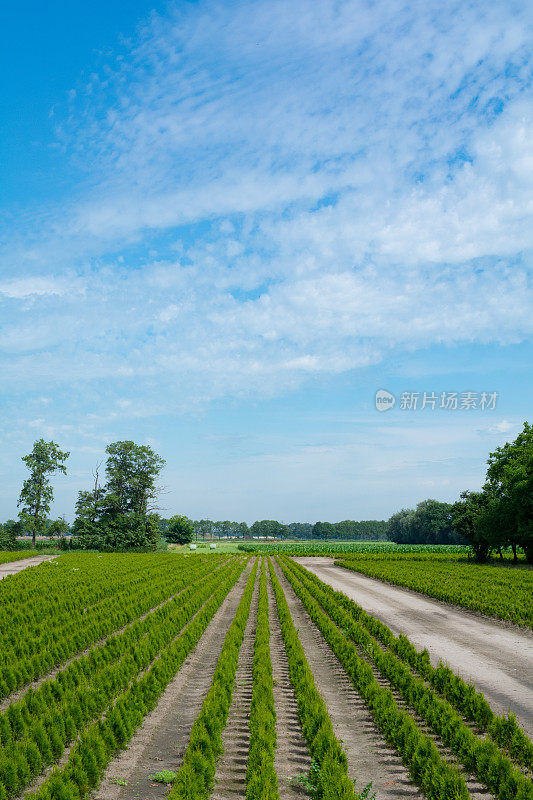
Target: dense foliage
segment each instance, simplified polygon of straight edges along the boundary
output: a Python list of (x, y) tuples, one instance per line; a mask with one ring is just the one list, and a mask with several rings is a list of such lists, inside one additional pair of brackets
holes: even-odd
[(192, 541), (194, 533), (194, 528), (192, 522), (186, 517), (182, 515), (175, 515), (168, 520), (168, 525), (166, 529), (165, 536), (166, 541), (179, 544), (185, 544)]
[(83, 549), (108, 550), (125, 550), (129, 549), (154, 550), (159, 539), (159, 517), (153, 510), (152, 505), (157, 493), (156, 479), (165, 462), (148, 446), (137, 445), (130, 441), (118, 441), (107, 446), (106, 483), (102, 487), (98, 481), (98, 472), (96, 472), (94, 488), (90, 491), (80, 491), (76, 504), (76, 517), (72, 527), (74, 537), (73, 544)]
[(529, 562), (533, 562), (533, 426), (526, 422), (523, 429), (514, 442), (507, 443), (490, 454), (485, 484), (481, 492), (463, 491), (460, 499), (453, 507), (453, 523), (458, 532), (469, 541), (479, 561), (486, 561), (493, 550), (501, 552), (502, 548), (511, 547), (516, 560), (517, 548), (521, 548)]
[(387, 522), (380, 520), (373, 520), (361, 521), (345, 520), (337, 523), (323, 522), (317, 522), (312, 526), (311, 535), (312, 539), (335, 540), (384, 540), (388, 539)]
[(387, 534), (389, 539), (399, 544), (464, 544), (465, 540), (453, 526), (452, 508), (450, 504), (428, 499), (418, 504), (416, 509), (405, 509), (393, 515), (388, 521)]
[(427, 557), (419, 559), (379, 556), (367, 557), (363, 554), (347, 554), (335, 562), (341, 566), (394, 584), (404, 586), (443, 601), (452, 603), (524, 626), (533, 627), (533, 572), (529, 569), (459, 562), (453, 559)]

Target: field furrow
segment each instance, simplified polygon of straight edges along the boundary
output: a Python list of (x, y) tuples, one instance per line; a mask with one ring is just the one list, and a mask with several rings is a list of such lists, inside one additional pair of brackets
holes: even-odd
[(250, 708), (252, 697), (253, 677), (252, 673), (253, 663), (254, 638), (257, 624), (257, 609), (259, 582), (255, 581), (250, 610), (239, 655), (231, 704), (228, 715), (227, 722), (222, 734), (222, 754), (218, 761), (214, 779), (214, 787), (211, 800), (242, 800), (246, 794), (246, 774), (250, 737)]
[(271, 632), (270, 645), (274, 684), (273, 690), (276, 715), (276, 736), (277, 744), (274, 765), (277, 774), (280, 800), (294, 800), (308, 796), (299, 777), (308, 773), (311, 765), (309, 750), (302, 733), (298, 715), (298, 706), (290, 679), (288, 662), (270, 581), (268, 586), (269, 604), (269, 623)]
[(345, 671), (307, 613), (303, 605), (276, 563), (274, 569), (285, 594), (294, 624), (298, 631), (298, 636), (312, 670), (316, 685), (325, 702), (337, 737), (344, 745), (348, 762), (348, 772), (351, 778), (357, 781), (356, 788), (360, 791), (372, 781), (379, 800), (393, 800), (397, 798), (423, 798), (422, 794), (412, 782), (408, 771), (397, 752), (387, 744), (360, 696), (354, 688)]
[(159, 800), (168, 794), (168, 784), (153, 780), (152, 776), (165, 770), (175, 773), (181, 767), (193, 724), (200, 711), (212, 681), (214, 670), (222, 648), (224, 640), (235, 614), (252, 567), (250, 560), (238, 581), (228, 594), (195, 647), (186, 659), (178, 673), (168, 686), (154, 710), (149, 713), (140, 729), (134, 734), (127, 748), (118, 753), (108, 766), (98, 789), (94, 794), (94, 800), (135, 800), (140, 796), (152, 800)]

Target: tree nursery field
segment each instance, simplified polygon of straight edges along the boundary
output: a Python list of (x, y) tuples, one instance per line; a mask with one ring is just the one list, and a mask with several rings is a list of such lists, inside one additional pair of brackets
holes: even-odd
[[(341, 800), (393, 798), (530, 800), (533, 796), (533, 747), (520, 718), (498, 712), (475, 686), (400, 635), (285, 554), (68, 554), (0, 580), (0, 800), (28, 797), (34, 800), (130, 800), (168, 797), (172, 800), (248, 798), (270, 800), (307, 797)], [(526, 643), (531, 632), (514, 628)]]

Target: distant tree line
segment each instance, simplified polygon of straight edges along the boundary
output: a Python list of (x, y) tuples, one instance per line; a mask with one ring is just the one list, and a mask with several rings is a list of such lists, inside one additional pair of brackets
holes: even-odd
[(419, 503), (415, 509), (402, 509), (386, 521), (380, 520), (303, 523), (297, 522), (286, 524), (273, 520), (259, 520), (248, 526), (247, 522), (199, 520), (194, 522), (179, 514), (167, 519), (160, 517), (157, 507), (157, 478), (166, 462), (148, 446), (138, 445), (129, 440), (111, 443), (106, 450), (105, 480), (100, 483), (98, 466), (95, 471), (93, 488), (80, 491), (76, 503), (76, 516), (70, 528), (64, 519), (51, 520), (49, 515), (53, 494), (50, 477), (57, 472), (66, 473), (66, 462), (70, 453), (61, 451), (58, 444), (41, 439), (35, 442), (32, 451), (22, 459), (29, 471), (19, 497), (19, 519), (0, 524), (0, 549), (13, 549), (21, 535), (31, 536), (33, 546), (38, 536), (49, 536), (61, 541), (71, 532), (70, 547), (101, 550), (156, 549), (161, 538), (169, 542), (186, 543), (195, 538), (255, 538), (343, 540), (390, 540), (402, 544), (470, 544), (478, 561), (485, 561), (494, 551), (501, 555), (504, 548), (511, 548), (516, 560), (519, 549), (523, 551), (528, 562), (533, 562), (533, 427), (527, 423), (514, 442), (507, 443), (489, 455), (485, 484), (480, 492), (465, 491), (454, 505), (431, 499)]
[[(322, 522), (310, 523), (304, 523), (294, 522), (286, 524), (273, 520), (266, 520), (256, 521), (250, 526), (245, 522), (200, 520), (192, 522), (192, 533), (194, 538), (233, 538), (252, 539), (256, 538), (299, 539), (333, 539), (356, 540), (382, 540), (386, 538), (388, 524), (384, 521), (354, 521), (348, 520), (337, 523)], [(170, 520), (160, 519), (160, 529), (162, 536), (168, 539), (167, 533)]]
[(419, 503), (415, 509), (403, 509), (393, 515), (388, 521), (388, 540), (401, 544), (467, 544), (466, 539), (454, 527), (453, 522), (452, 505), (432, 499), (428, 499)]

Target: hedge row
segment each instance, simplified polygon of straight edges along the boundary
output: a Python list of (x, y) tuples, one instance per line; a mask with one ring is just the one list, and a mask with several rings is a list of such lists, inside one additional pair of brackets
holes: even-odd
[(274, 705), (272, 664), (270, 650), (270, 635), (267, 585), (264, 558), (262, 560), (259, 593), (257, 626), (254, 646), (253, 667), (253, 683), (250, 716), (250, 733), (249, 752), (246, 776), (246, 800), (278, 800), (279, 796), (274, 762), (276, 745), (276, 715)]
[(429, 800), (468, 800), (470, 796), (464, 780), (459, 771), (442, 759), (433, 741), (420, 731), (412, 717), (404, 711), (399, 709), (390, 690), (381, 686), (377, 681), (369, 664), (360, 657), (354, 645), (323, 611), (307, 589), (301, 584), (287, 565), (287, 558), (279, 559), (283, 572), (327, 642), (337, 657), (370, 710), (379, 728), (388, 742), (396, 748), (409, 769), (412, 780), (418, 785)]
[(216, 769), (216, 760), (223, 751), (222, 740), (222, 733), (225, 727), (233, 695), (233, 690), (239, 655), (249, 615), (252, 596), (256, 579), (258, 563), (256, 560), (234, 618), (227, 633), (214, 673), (212, 683), (198, 716), (193, 725), (189, 742), (183, 761), (167, 800), (207, 800), (211, 791)]
[(533, 800), (533, 784), (513, 766), (508, 757), (503, 754), (494, 743), (476, 736), (447, 701), (441, 698), (391, 652), (385, 652), (363, 626), (353, 620), (337, 601), (327, 584), (318, 585), (299, 570), (295, 571), (290, 563), (286, 567), (294, 577), (297, 571), (300, 584), (309, 592), (336, 624), (374, 663), (377, 669), (442, 740), (455, 754), (468, 772), (476, 775), (499, 800), (527, 800)]
[(319, 578), (296, 563), (292, 561), (293, 568), (299, 576), (303, 575), (322, 589), (347, 611), (352, 619), (360, 624), (414, 670), (468, 720), (472, 721), (481, 732), (486, 732), (498, 746), (507, 751), (516, 763), (533, 771), (533, 743), (519, 726), (514, 715), (502, 716), (496, 715), (483, 695), (442, 663), (436, 667), (432, 666), (427, 649), (418, 651), (405, 635), (396, 637), (384, 623), (369, 614), (352, 600), (345, 595), (324, 584)]
[(298, 707), (298, 713), (303, 735), (307, 742), (310, 755), (316, 767), (313, 771), (313, 778), (316, 783), (315, 797), (321, 800), (356, 800), (360, 795), (356, 794), (353, 781), (348, 777), (346, 756), (334, 733), (331, 721), (324, 702), (319, 693), (292, 620), (289, 608), (282, 589), (272, 564), (269, 559), (270, 575), (288, 661), (290, 679), (295, 693)]
[[(207, 578), (202, 577), (181, 595), (179, 602), (167, 604), (158, 617), (158, 624), (144, 629), (144, 633), (130, 651), (114, 662), (112, 648), (102, 657), (103, 669), (98, 672), (98, 659), (94, 662), (97, 671), (91, 671), (87, 662), (88, 672), (73, 690), (63, 681), (58, 681), (44, 692), (31, 693), (30, 702), (23, 713), (13, 714), (10, 706), (5, 716), (9, 719), (12, 738), (2, 750), (0, 761), (0, 797), (16, 795), (39, 775), (45, 766), (58, 760), (67, 746), (80, 737), (73, 749), (74, 753), (89, 732), (98, 730), (99, 723), (95, 722), (107, 708), (112, 720), (114, 713), (112, 703), (117, 698), (118, 707), (134, 686), (151, 687), (155, 675), (173, 676), (162, 671), (164, 664), (181, 664), (180, 658), (187, 656), (189, 643), (196, 641), (195, 636), (203, 631), (201, 620), (208, 622), (215, 610), (207, 599), (213, 594), (219, 604), (235, 580), (239, 571), (238, 564), (215, 573)], [(53, 709), (46, 710), (46, 699), (52, 700)], [(126, 637), (120, 644), (128, 647), (130, 640)], [(24, 729), (17, 729), (18, 723), (26, 725)], [(73, 683), (76, 683), (76, 673), (72, 672)], [(131, 709), (127, 702), (125, 708), (128, 713)], [(112, 755), (117, 745), (110, 750), (106, 749)], [(116, 744), (122, 744), (118, 737)]]

